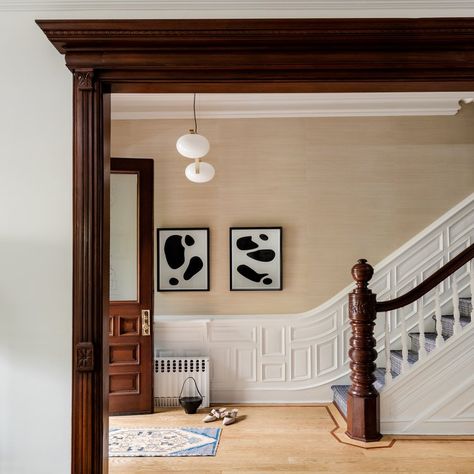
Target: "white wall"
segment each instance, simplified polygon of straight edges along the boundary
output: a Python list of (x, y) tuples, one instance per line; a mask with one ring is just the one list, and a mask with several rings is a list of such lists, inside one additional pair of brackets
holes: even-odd
[(1, 70), (0, 111), (0, 371), (0, 473), (5, 474), (63, 474), (69, 471), (70, 457), (71, 333), (71, 254), (71, 169), (71, 76), (63, 64), (63, 59), (34, 24), (32, 15), (2, 13), (0, 17)]

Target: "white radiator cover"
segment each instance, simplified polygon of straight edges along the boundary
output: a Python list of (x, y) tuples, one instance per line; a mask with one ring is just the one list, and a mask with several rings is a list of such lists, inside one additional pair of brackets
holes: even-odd
[[(203, 397), (202, 409), (210, 406), (210, 364), (209, 357), (155, 357), (154, 366), (154, 398), (155, 408), (168, 407), (175, 407), (179, 406), (178, 398), (184, 382), (188, 377), (194, 378)], [(183, 391), (183, 396), (189, 396), (198, 395), (192, 380), (188, 380)]]

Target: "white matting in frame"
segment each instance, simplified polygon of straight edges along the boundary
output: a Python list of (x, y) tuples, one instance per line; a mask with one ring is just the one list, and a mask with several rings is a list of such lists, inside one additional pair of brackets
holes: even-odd
[(158, 228), (157, 233), (157, 291), (209, 291), (209, 228)]
[(230, 290), (282, 290), (282, 227), (231, 227), (230, 232)]

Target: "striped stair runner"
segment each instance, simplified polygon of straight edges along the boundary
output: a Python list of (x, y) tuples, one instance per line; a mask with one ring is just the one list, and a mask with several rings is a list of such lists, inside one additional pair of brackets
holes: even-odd
[[(347, 401), (349, 385), (335, 385), (330, 388), (333, 390), (333, 401), (343, 415), (347, 418)], [(471, 322), (471, 315), (472, 305), (471, 298), (459, 298), (460, 321), (462, 328)], [(420, 346), (419, 342), (420, 334), (415, 332), (409, 334), (411, 341), (411, 350), (408, 351), (408, 364), (413, 365), (418, 359), (418, 354)], [(441, 317), (442, 335), (444, 340), (448, 339), (453, 335), (454, 327), (454, 315), (444, 315)], [(401, 372), (402, 360), (402, 350), (391, 350), (391, 373), (394, 378), (398, 376)], [(425, 348), (428, 353), (435, 349), (437, 333), (433, 332), (425, 332)], [(378, 391), (384, 386), (385, 380), (385, 368), (377, 368), (374, 374), (376, 379), (374, 386)]]

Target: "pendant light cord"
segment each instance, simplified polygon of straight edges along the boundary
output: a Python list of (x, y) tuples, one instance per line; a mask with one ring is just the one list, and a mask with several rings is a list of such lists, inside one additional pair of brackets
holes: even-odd
[(193, 107), (194, 123), (194, 130), (196, 134), (198, 133), (198, 129), (196, 115), (196, 93), (194, 93), (193, 103)]

